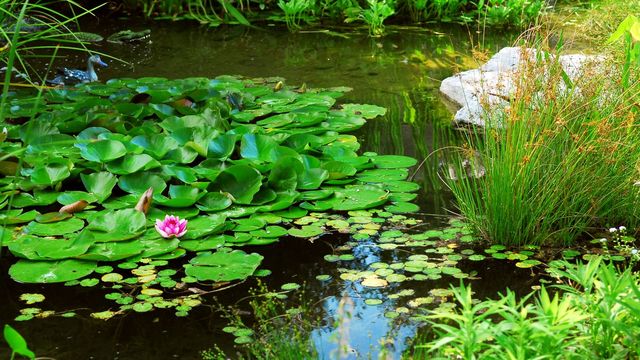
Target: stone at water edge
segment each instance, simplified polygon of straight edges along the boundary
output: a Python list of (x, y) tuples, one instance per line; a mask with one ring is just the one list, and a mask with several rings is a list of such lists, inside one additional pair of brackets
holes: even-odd
[[(501, 111), (509, 106), (508, 100), (515, 90), (516, 73), (522, 62), (522, 57), (525, 56), (534, 61), (538, 50), (529, 48), (513, 47), (508, 47), (502, 49), (480, 68), (461, 72), (443, 80), (440, 87), (440, 92), (458, 108), (454, 116), (454, 125), (471, 125), (485, 127), (486, 111)], [(576, 79), (581, 75), (583, 66), (589, 62), (602, 63), (603, 56), (595, 55), (571, 54), (560, 56), (559, 61), (564, 70), (572, 81)], [(498, 127), (503, 124), (490, 124)]]

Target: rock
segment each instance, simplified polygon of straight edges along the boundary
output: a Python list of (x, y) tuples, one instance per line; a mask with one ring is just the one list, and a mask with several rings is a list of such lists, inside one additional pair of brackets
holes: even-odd
[[(443, 80), (440, 87), (440, 92), (458, 108), (454, 116), (454, 125), (459, 126), (469, 125), (485, 127), (488, 111), (502, 111), (509, 106), (509, 99), (516, 89), (516, 74), (525, 57), (532, 61), (536, 59), (539, 50), (529, 48), (513, 47), (507, 47), (499, 51), (486, 63), (477, 69), (461, 72)], [(590, 62), (601, 62), (603, 57), (599, 56), (576, 54), (561, 55), (559, 61), (564, 70), (573, 82), (581, 76), (583, 66)], [(503, 126), (497, 123), (489, 126)]]

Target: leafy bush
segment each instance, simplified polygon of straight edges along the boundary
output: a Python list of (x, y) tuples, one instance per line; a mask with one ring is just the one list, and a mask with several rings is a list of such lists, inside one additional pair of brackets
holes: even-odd
[(477, 303), (473, 300), (471, 287), (462, 286), (452, 289), (459, 306), (451, 311), (441, 309), (433, 311), (427, 320), (433, 331), (433, 336), (420, 342), (413, 350), (415, 358), (504, 359), (526, 359), (539, 358), (562, 359), (619, 359), (636, 358), (640, 353), (640, 344), (637, 340), (640, 333), (640, 277), (629, 269), (622, 271), (602, 262), (601, 258), (595, 258), (585, 264), (563, 263), (564, 269), (552, 268), (550, 272), (565, 282), (559, 288), (563, 293), (550, 294), (544, 287), (521, 298), (509, 290), (497, 300), (488, 299)]

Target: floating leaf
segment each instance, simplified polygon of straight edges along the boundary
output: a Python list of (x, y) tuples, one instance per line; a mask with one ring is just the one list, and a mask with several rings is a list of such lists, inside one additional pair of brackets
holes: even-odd
[(55, 261), (34, 261), (21, 259), (10, 267), (9, 274), (14, 281), (25, 283), (49, 283), (64, 282), (84, 277), (92, 273), (96, 266), (95, 262), (76, 260), (71, 259)]
[(27, 305), (28, 304), (33, 304), (44, 301), (45, 297), (44, 295), (40, 294), (29, 293), (25, 293), (20, 295), (20, 300), (25, 301)]
[(258, 170), (246, 165), (232, 165), (219, 174), (215, 182), (221, 190), (232, 195), (235, 202), (241, 204), (250, 204), (254, 196), (260, 189), (263, 177)]
[(112, 191), (118, 180), (114, 175), (108, 172), (96, 172), (98, 173), (87, 174), (80, 174), (81, 179), (87, 191), (95, 195), (100, 203), (104, 201), (111, 195)]
[(296, 290), (300, 288), (300, 285), (295, 283), (286, 283), (281, 286), (281, 289), (285, 291)]
[(69, 234), (81, 230), (84, 226), (84, 221), (80, 219), (76, 218), (69, 218), (69, 219), (62, 221), (50, 223), (46, 223), (42, 224), (37, 222), (32, 222), (26, 227), (26, 231), (30, 234), (34, 235), (49, 236), (56, 236), (60, 235)]
[(406, 156), (394, 155), (378, 155), (371, 157), (371, 160), (377, 168), (386, 169), (405, 168), (413, 166), (417, 164), (417, 160), (414, 158)]
[(213, 253), (209, 252), (204, 252), (189, 261), (190, 264), (185, 265), (185, 271), (187, 275), (195, 277), (200, 281), (224, 281), (241, 280), (246, 278), (252, 274), (260, 264), (263, 258), (260, 254), (247, 254), (240, 250), (221, 249)]
[(319, 226), (307, 225), (308, 226), (303, 226), (299, 229), (295, 228), (290, 228), (288, 231), (289, 235), (297, 237), (306, 238), (308, 238), (318, 236), (324, 233), (323, 229)]
[(126, 148), (122, 142), (114, 140), (101, 140), (99, 141), (91, 142), (81, 147), (80, 153), (82, 157), (90, 161), (104, 163), (123, 157), (127, 152)]

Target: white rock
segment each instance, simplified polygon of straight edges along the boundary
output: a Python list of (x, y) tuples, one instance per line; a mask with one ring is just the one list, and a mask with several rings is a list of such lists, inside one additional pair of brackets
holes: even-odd
[[(456, 105), (458, 109), (454, 116), (454, 124), (459, 125), (466, 125), (485, 126), (485, 120), (488, 110), (499, 111), (509, 105), (508, 100), (516, 89), (516, 74), (525, 56), (534, 61), (539, 52), (535, 49), (516, 47), (507, 47), (499, 51), (486, 63), (477, 69), (461, 72), (443, 80), (440, 87), (440, 91), (445, 97)], [(602, 62), (603, 57), (577, 54), (561, 55), (559, 61), (564, 70), (573, 82), (582, 75), (582, 67), (589, 62)], [(490, 126), (500, 126), (503, 124), (493, 124)]]

